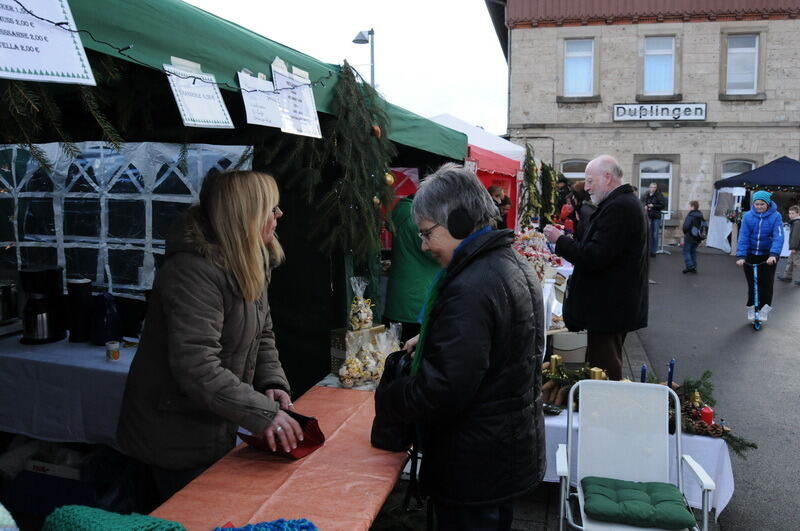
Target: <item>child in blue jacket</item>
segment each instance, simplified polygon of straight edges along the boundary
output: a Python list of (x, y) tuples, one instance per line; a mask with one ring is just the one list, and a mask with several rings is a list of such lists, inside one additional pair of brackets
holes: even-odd
[(748, 295), (747, 304), (749, 317), (756, 311), (761, 312), (761, 319), (765, 320), (771, 308), (775, 273), (783, 244), (783, 221), (775, 203), (771, 201), (771, 193), (763, 190), (752, 193), (752, 208), (743, 215), (737, 248), (737, 265), (754, 264), (764, 264), (758, 268), (758, 307), (754, 308), (754, 280), (753, 268), (748, 265), (743, 268), (748, 284)]

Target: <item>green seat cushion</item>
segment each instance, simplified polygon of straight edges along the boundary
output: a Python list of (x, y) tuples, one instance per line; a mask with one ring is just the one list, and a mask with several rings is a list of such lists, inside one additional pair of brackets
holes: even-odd
[(620, 523), (632, 526), (657, 528), (673, 530), (691, 528), (696, 525), (696, 520), (686, 505), (680, 490), (675, 485), (658, 482), (634, 482), (600, 477), (588, 476), (581, 480), (584, 498), (584, 511), (590, 518), (602, 521)]

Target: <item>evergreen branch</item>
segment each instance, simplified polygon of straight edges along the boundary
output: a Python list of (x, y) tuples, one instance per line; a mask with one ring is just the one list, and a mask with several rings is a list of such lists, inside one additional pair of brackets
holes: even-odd
[(41, 169), (48, 173), (52, 173), (53, 169), (53, 164), (48, 160), (44, 151), (38, 146), (32, 143), (25, 143), (23, 144), (18, 144), (18, 147), (28, 150), (31, 156), (39, 165)]
[(706, 370), (698, 381), (690, 378), (686, 378), (681, 386), (682, 396), (688, 400), (695, 391), (699, 392), (703, 402), (712, 407), (717, 403), (713, 397), (714, 386), (710, 379), (713, 373), (709, 370)]
[(739, 457), (746, 460), (747, 458), (745, 453), (751, 449), (758, 449), (758, 445), (756, 443), (735, 435), (729, 431), (723, 433), (722, 437), (726, 442), (731, 450)]
[(182, 142), (179, 149), (179, 154), (177, 164), (178, 169), (182, 174), (186, 175), (189, 173), (188, 166), (188, 142)]
[[(31, 111), (38, 113), (40, 111), (38, 97), (35, 93), (28, 88), (26, 83), (22, 82), (11, 83), (11, 88), (16, 89), (24, 104), (27, 104)], [(21, 111), (20, 114), (24, 114)]]
[(100, 128), (102, 133), (103, 139), (115, 149), (120, 152), (124, 141), (116, 130), (101, 111), (99, 104), (91, 88), (84, 86), (80, 86), (81, 99), (85, 109), (92, 115), (95, 121)]

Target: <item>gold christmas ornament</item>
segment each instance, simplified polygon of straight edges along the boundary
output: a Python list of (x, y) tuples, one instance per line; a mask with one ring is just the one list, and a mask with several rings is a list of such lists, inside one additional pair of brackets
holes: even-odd
[(377, 138), (380, 139), (382, 135), (382, 131), (379, 125), (372, 125), (371, 128), (371, 134)]
[(386, 185), (388, 186), (392, 186), (395, 182), (395, 178), (393, 174), (389, 172), (386, 172), (384, 176), (384, 180)]
[(381, 202), (380, 200), (377, 196), (373, 196), (373, 202), (375, 206), (379, 206)]

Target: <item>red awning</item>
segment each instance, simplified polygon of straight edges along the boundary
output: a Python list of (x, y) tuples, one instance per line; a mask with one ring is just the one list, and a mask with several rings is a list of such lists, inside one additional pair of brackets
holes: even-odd
[(468, 158), (477, 162), (477, 168), (486, 172), (502, 174), (511, 177), (516, 177), (517, 172), (520, 168), (520, 162), (493, 152), (470, 144), (468, 147)]

